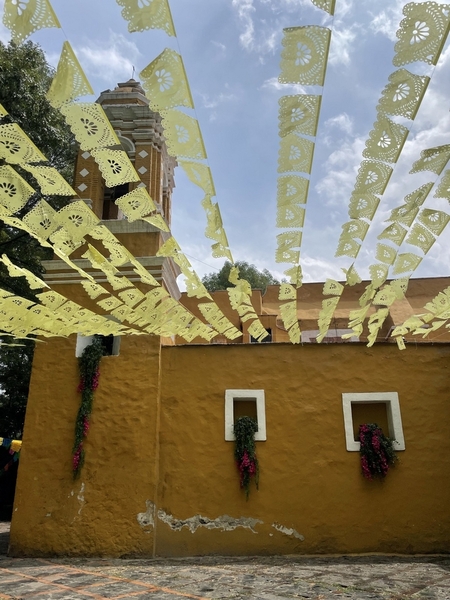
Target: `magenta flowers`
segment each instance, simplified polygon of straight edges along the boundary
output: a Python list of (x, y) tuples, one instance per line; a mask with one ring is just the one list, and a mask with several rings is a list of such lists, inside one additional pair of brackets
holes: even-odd
[(382, 429), (375, 423), (366, 424), (360, 425), (359, 432), (361, 467), (364, 477), (371, 480), (375, 477), (385, 478), (390, 468), (398, 460), (394, 448), (394, 441), (384, 435)]

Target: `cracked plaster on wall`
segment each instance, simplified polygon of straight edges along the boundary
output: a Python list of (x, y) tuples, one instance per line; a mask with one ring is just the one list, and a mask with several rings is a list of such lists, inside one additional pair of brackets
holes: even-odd
[[(154, 528), (154, 524), (155, 506), (153, 502), (147, 500), (146, 503), (147, 511), (137, 515), (137, 519), (140, 526), (144, 529), (148, 527)], [(148, 530), (146, 533), (150, 533)]]
[(82, 482), (79, 494), (77, 496), (78, 502), (79, 500), (80, 507), (78, 511), (78, 515), (81, 515), (81, 513), (84, 507), (85, 503), (84, 490), (85, 492), (85, 484), (83, 483)]
[(273, 523), (272, 526), (274, 528), (281, 533), (288, 536), (294, 537), (302, 541), (304, 541), (304, 536), (297, 532), (295, 529), (291, 528), (287, 528), (277, 523)]
[[(262, 524), (264, 521), (247, 517), (242, 517), (238, 519), (233, 518), (228, 515), (223, 515), (214, 519), (197, 515), (183, 520), (175, 518), (162, 510), (158, 510), (157, 515), (159, 520), (167, 524), (173, 531), (181, 531), (184, 527), (188, 528), (191, 533), (195, 533), (199, 528), (203, 527), (207, 529), (216, 529), (224, 531), (232, 531), (238, 528), (248, 529), (253, 533), (259, 533), (253, 528), (258, 524)], [(147, 512), (137, 514), (137, 520), (142, 528), (150, 527), (154, 527), (155, 505), (150, 500), (146, 500)]]

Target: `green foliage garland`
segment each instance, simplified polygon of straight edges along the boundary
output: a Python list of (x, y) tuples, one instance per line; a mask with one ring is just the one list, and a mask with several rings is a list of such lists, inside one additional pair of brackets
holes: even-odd
[(99, 337), (95, 335), (93, 341), (84, 350), (81, 356), (78, 360), (80, 375), (80, 382), (77, 390), (82, 394), (80, 407), (77, 416), (75, 427), (75, 439), (73, 449), (73, 472), (74, 478), (78, 478), (85, 459), (85, 451), (83, 447), (84, 440), (87, 436), (90, 424), (89, 418), (92, 411), (92, 407), (94, 392), (97, 389), (99, 380), (99, 366), (104, 350), (103, 346)]
[(251, 479), (254, 477), (257, 490), (259, 483), (259, 464), (256, 456), (255, 439), (255, 434), (258, 430), (258, 425), (256, 420), (247, 416), (239, 417), (234, 425), (235, 445), (235, 457), (240, 476), (240, 487), (245, 489), (247, 500), (249, 495)]
[(398, 460), (392, 440), (384, 435), (382, 429), (375, 423), (366, 424), (360, 425), (359, 432), (361, 466), (364, 477), (371, 480), (375, 477), (385, 478), (389, 469)]

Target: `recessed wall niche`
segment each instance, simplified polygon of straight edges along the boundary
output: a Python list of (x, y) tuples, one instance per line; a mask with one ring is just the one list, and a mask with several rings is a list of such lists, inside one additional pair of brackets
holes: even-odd
[(233, 429), (235, 420), (242, 416), (249, 416), (256, 419), (258, 424), (258, 430), (255, 435), (255, 441), (266, 441), (265, 395), (263, 390), (235, 389), (231, 389), (225, 391), (225, 441), (235, 441)]

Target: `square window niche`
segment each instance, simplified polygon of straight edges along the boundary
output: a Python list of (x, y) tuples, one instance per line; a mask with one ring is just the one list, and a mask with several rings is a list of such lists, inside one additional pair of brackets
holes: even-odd
[[(112, 334), (107, 336), (99, 335), (98, 336), (104, 348), (104, 356), (118, 356), (120, 348), (120, 336), (113, 336)], [(77, 358), (81, 356), (85, 348), (92, 343), (94, 336), (84, 336), (78, 333), (76, 344), (76, 350), (75, 355)]]
[(233, 430), (235, 421), (242, 416), (249, 416), (256, 419), (258, 424), (258, 430), (255, 434), (255, 441), (266, 441), (265, 395), (263, 390), (253, 390), (234, 389), (225, 391), (225, 441), (234, 441), (235, 438)]
[(394, 446), (395, 450), (400, 451), (405, 450), (405, 445), (398, 394), (395, 392), (373, 392), (369, 393), (343, 393), (342, 397), (346, 444), (347, 451), (360, 451), (360, 443), (357, 439), (360, 424), (369, 423), (377, 423), (383, 430), (384, 434), (394, 440)]

